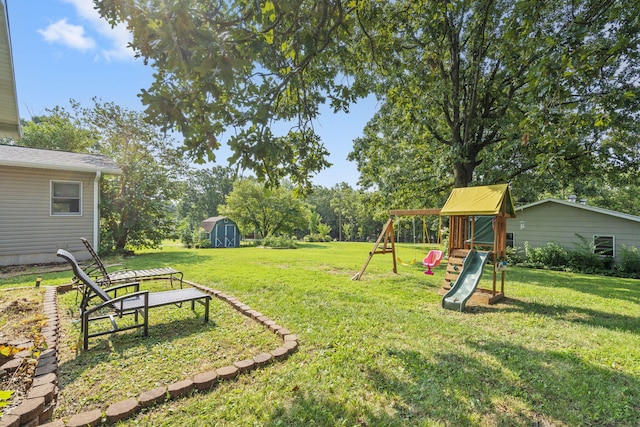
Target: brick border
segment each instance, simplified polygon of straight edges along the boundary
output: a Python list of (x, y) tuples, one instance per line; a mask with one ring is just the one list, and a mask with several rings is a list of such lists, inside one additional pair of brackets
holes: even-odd
[(248, 359), (237, 361), (230, 365), (218, 369), (197, 374), (190, 378), (150, 390), (144, 391), (136, 398), (130, 398), (113, 403), (103, 410), (96, 409), (75, 414), (66, 423), (62, 420), (50, 421), (56, 404), (59, 391), (58, 384), (58, 360), (59, 320), (57, 294), (73, 290), (72, 284), (46, 288), (44, 299), (44, 312), (47, 317), (47, 323), (42, 332), (49, 348), (42, 352), (39, 356), (32, 386), (28, 393), (27, 398), (0, 419), (0, 427), (29, 427), (41, 425), (51, 427), (84, 427), (115, 423), (133, 416), (142, 409), (186, 396), (193, 392), (207, 392), (214, 388), (219, 382), (234, 379), (239, 375), (265, 366), (275, 361), (282, 361), (299, 348), (298, 337), (287, 329), (230, 295), (187, 280), (182, 281), (187, 284), (226, 302), (242, 314), (254, 320), (282, 338), (282, 345), (267, 353), (263, 352)]
[(43, 309), (46, 316), (46, 324), (41, 331), (47, 345), (47, 349), (41, 352), (37, 360), (32, 384), (25, 398), (17, 407), (13, 408), (0, 419), (0, 427), (37, 426), (50, 419), (56, 404), (59, 391), (58, 386), (58, 352), (59, 330), (59, 320), (57, 300), (57, 292), (69, 291), (73, 288), (70, 284), (57, 287), (46, 287), (43, 303)]

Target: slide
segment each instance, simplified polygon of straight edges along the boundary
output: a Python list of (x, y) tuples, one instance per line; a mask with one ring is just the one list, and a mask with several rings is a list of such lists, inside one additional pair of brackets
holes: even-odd
[(453, 284), (450, 290), (444, 296), (442, 300), (442, 307), (446, 309), (462, 311), (467, 301), (471, 296), (475, 290), (479, 282), (483, 272), (483, 267), (489, 255), (489, 252), (479, 252), (475, 250), (471, 250), (463, 262), (462, 269), (457, 280)]

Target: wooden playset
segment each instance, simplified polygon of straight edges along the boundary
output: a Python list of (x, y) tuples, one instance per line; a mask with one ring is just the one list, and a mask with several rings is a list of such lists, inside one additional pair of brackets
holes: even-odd
[[(449, 217), (449, 242), (445, 251), (448, 256), (444, 282), (441, 291), (442, 295), (447, 293), (461, 272), (464, 260), (472, 249), (488, 252), (493, 268), (493, 285), (491, 289), (476, 288), (471, 299), (478, 302), (492, 304), (504, 298), (504, 291), (506, 248), (506, 219), (516, 216), (508, 184), (459, 188), (454, 189), (442, 209), (389, 210), (390, 216), (361, 270), (351, 278), (358, 281), (366, 269), (372, 257), (377, 254), (393, 254), (393, 272), (397, 273), (396, 255), (393, 216), (437, 215)], [(498, 290), (498, 274), (500, 274), (500, 286)]]

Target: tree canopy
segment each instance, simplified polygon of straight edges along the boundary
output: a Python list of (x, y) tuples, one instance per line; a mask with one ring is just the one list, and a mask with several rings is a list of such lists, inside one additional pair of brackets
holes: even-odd
[[(227, 141), (234, 151), (232, 160), (268, 181), (278, 182), (288, 175), (296, 184), (309, 186), (309, 176), (328, 165), (326, 148), (314, 132), (313, 123), (323, 102), (345, 111), (359, 97), (375, 92), (383, 106), (353, 149), (366, 185), (389, 186), (388, 180), (416, 181), (435, 189), (512, 180), (554, 169), (571, 175), (592, 173), (594, 161), (604, 174), (628, 169), (637, 164), (636, 121), (638, 106), (638, 4), (601, 0), (543, 2), (528, 0), (393, 1), (353, 0), (344, 1), (300, 0), (294, 2), (234, 0), (204, 2), (196, 0), (95, 0), (98, 10), (113, 23), (125, 21), (133, 33), (132, 48), (156, 69), (155, 82), (141, 93), (147, 115), (156, 124), (181, 131), (188, 151), (198, 157), (211, 156), (223, 137), (234, 131)], [(275, 121), (290, 123), (289, 133), (274, 136), (270, 126)]]
[(242, 233), (247, 234), (254, 231), (262, 237), (286, 235), (293, 235), (296, 229), (306, 229), (309, 223), (310, 209), (307, 203), (295, 196), (293, 191), (285, 186), (274, 188), (268, 188), (254, 179), (245, 178), (236, 181), (231, 192), (226, 199), (226, 203), (218, 208), (220, 213), (233, 219), (238, 225)]

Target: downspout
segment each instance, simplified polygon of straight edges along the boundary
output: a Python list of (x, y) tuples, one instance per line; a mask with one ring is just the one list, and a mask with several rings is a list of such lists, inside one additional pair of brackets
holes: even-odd
[(99, 247), (99, 243), (100, 224), (99, 222), (100, 218), (99, 205), (100, 187), (100, 183), (101, 171), (97, 171), (94, 181), (94, 193), (93, 204), (94, 202), (93, 211), (94, 212), (93, 219), (93, 245), (97, 252)]

